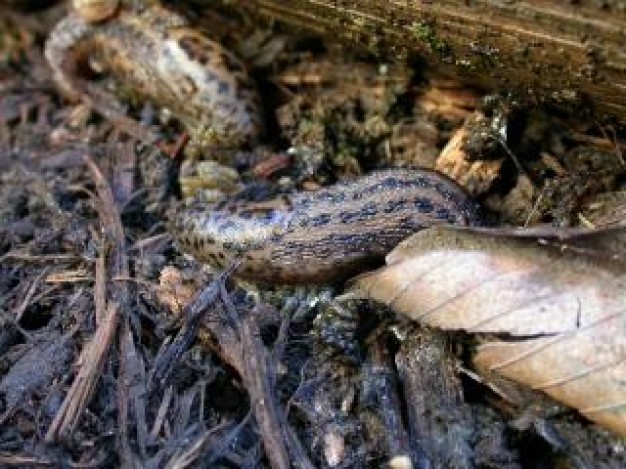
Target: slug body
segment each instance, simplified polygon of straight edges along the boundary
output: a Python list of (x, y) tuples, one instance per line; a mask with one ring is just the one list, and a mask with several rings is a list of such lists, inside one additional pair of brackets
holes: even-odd
[(412, 233), (438, 223), (469, 225), (480, 225), (479, 209), (456, 183), (437, 173), (429, 171), (397, 169), (373, 172), (355, 181), (337, 184), (313, 193), (303, 193), (290, 197), (286, 196), (269, 202), (222, 206), (211, 212), (198, 210), (182, 212), (174, 222), (173, 232), (184, 250), (200, 260), (222, 268), (233, 261), (241, 261), (238, 276), (259, 281), (277, 283), (319, 283), (345, 279), (367, 266), (380, 261), (398, 243)]
[(46, 43), (45, 54), (58, 85), (70, 97), (81, 99), (86, 93), (78, 88), (80, 72), (94, 61), (132, 95), (165, 108), (184, 125), (190, 136), (190, 143), (194, 148), (233, 147), (256, 140), (261, 130), (259, 103), (257, 93), (241, 62), (220, 45), (191, 28), (185, 18), (158, 5), (151, 5), (136, 9), (121, 8), (114, 16), (102, 22), (93, 23), (88, 16), (78, 10), (71, 13), (58, 23)]

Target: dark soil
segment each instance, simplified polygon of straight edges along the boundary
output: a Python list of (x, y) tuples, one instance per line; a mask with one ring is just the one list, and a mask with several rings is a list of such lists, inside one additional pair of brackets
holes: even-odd
[[(626, 467), (625, 443), (570, 411), (534, 395), (532, 408), (518, 408), (460, 370), (472, 340), (421, 329), (366, 301), (338, 304), (331, 299), (343, 286), (293, 289), (241, 285), (224, 275), (214, 275), (179, 251), (167, 231), (168, 213), (181, 207), (180, 161), (135, 141), (102, 118), (58, 97), (42, 54), (42, 41), (62, 9), (12, 12), (0, 8), (0, 408), (0, 467), (284, 467), (285, 460), (302, 467), (376, 467), (410, 458), (414, 467)], [(466, 150), (470, 162), (497, 161), (495, 174), (479, 169), (471, 192), (492, 212), (493, 222), (519, 224), (544, 222), (559, 226), (623, 222), (626, 213), (624, 152), (626, 131), (608, 123), (584, 122), (548, 109), (519, 109), (510, 103), (447, 83), (426, 82), (409, 66), (379, 64), (372, 58), (311, 39), (264, 32), (265, 36), (250, 47), (270, 126), (263, 149), (234, 157), (241, 179), (236, 186), (252, 193), (309, 189), (380, 166), (416, 164), (430, 166), (458, 126), (478, 108), (482, 117)], [(173, 140), (180, 129), (162, 122), (146, 107), (128, 112), (153, 124)], [(483, 136), (503, 121), (507, 122), (507, 143)], [(230, 41), (244, 33), (229, 25)]]

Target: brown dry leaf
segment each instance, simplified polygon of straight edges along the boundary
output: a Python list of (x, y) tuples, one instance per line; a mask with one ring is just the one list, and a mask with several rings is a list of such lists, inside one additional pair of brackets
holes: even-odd
[[(554, 398), (577, 409), (590, 419), (626, 437), (626, 265), (623, 261), (625, 227), (597, 233), (598, 244), (604, 251), (594, 250), (594, 234), (574, 230), (569, 237), (551, 229), (538, 230), (520, 237), (520, 231), (505, 233), (501, 230), (467, 230), (440, 227), (420, 232), (399, 245), (387, 258), (387, 267), (355, 279), (355, 287), (360, 293), (389, 305), (394, 310), (422, 323), (440, 328), (502, 334), (508, 339), (482, 344), (474, 359), (479, 368), (494, 371), (510, 379), (545, 392)], [(607, 254), (606, 246), (610, 246), (616, 250)], [(577, 238), (582, 240), (580, 249), (577, 245)], [(605, 240), (612, 235), (613, 244)]]

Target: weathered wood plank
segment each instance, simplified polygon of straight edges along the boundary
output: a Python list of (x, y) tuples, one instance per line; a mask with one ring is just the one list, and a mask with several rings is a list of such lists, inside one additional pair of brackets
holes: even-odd
[(626, 124), (626, 2), (618, 0), (601, 2), (589, 0), (510, 0), (433, 1), (367, 0), (221, 0), (222, 4), (246, 10), (255, 14), (357, 44), (392, 60), (401, 60), (417, 52), (429, 61), (435, 73), (451, 74), (468, 83), (478, 84), (487, 88), (514, 91), (520, 99), (541, 102), (559, 103), (568, 107), (593, 107), (597, 117), (612, 116)]

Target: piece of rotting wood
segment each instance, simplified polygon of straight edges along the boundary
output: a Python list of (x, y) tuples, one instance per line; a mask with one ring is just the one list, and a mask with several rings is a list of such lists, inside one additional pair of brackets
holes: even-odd
[(506, 1), (484, 0), (459, 1), (449, 0), (221, 0), (223, 4), (262, 17), (278, 20), (287, 24), (346, 42), (363, 46), (385, 60), (403, 60), (416, 53), (429, 61), (429, 70), (446, 75), (451, 74), (467, 83), (493, 90), (513, 92), (516, 99), (532, 103), (547, 102), (578, 110), (582, 106), (592, 109), (597, 119), (614, 118), (626, 125), (626, 3), (622, 0), (593, 1), (531, 0)]

